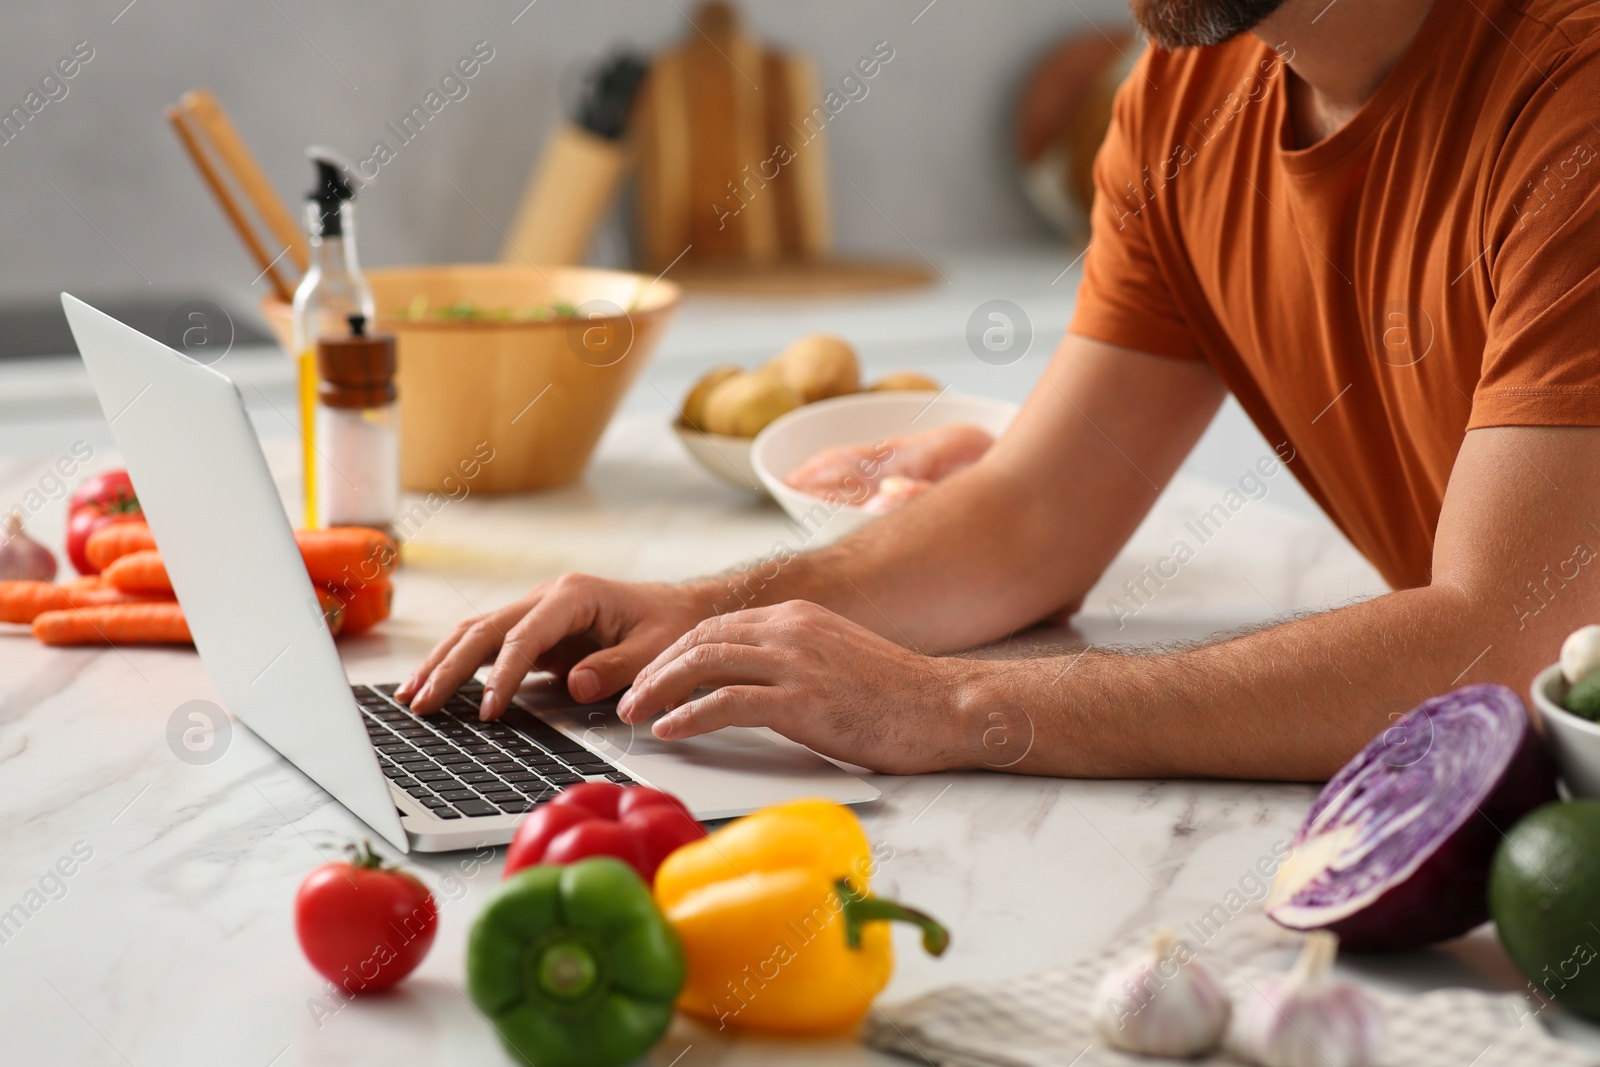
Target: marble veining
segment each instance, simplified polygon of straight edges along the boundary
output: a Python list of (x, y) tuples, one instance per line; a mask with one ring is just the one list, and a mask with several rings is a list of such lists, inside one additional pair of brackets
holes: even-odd
[[(265, 1067), (357, 1063), (506, 1063), (492, 1034), (462, 994), (463, 942), (472, 917), (498, 876), (500, 854), (413, 857), (440, 902), (441, 930), (428, 962), (395, 993), (317, 1013), (326, 988), (297, 952), (290, 909), (299, 879), (366, 830), (305, 777), (236, 723), (221, 759), (200, 766), (178, 759), (167, 743), (168, 718), (181, 703), (216, 698), (194, 654), (176, 650), (64, 651), (42, 649), (21, 631), (0, 633), (0, 818), (6, 826), (0, 913), (23, 903), (26, 920), (0, 933), (0, 1022), (7, 1062)], [(885, 855), (876, 885), (947, 920), (955, 939), (945, 959), (925, 959), (909, 935), (898, 935), (899, 970), (886, 996), (904, 997), (947, 982), (1016, 976), (1100, 950), (1155, 922), (1193, 923), (1235, 892), (1255, 862), (1295, 830), (1315, 789), (1284, 783), (1068, 781), (976, 772), (875, 779), (885, 796), (860, 814)], [(470, 499), (444, 508), (416, 534), (389, 625), (341, 646), (354, 679), (394, 679), (461, 615), (506, 603), (536, 581), (573, 568), (627, 578), (679, 578), (763, 554), (784, 531), (780, 512), (713, 484), (685, 461), (658, 420), (628, 417), (615, 423), (585, 484), (530, 499)], [(1241, 512), (1132, 615), (1119, 619), (1108, 604), (1221, 490), (1183, 477), (1166, 494), (1068, 629), (1024, 632), (992, 655), (1047, 654), (1085, 645), (1184, 641), (1381, 591), (1377, 578), (1330, 527), (1261, 500)], [(895, 1063), (844, 1040), (804, 1043), (737, 1038), (681, 1020), (649, 1059), (659, 1066)], [(1518, 984), (1486, 930), (1393, 968), (1358, 964), (1363, 980), (1420, 988), (1452, 981), (1512, 989)], [(10, 499), (47, 459), (0, 466), (0, 499)], [(74, 847), (91, 852), (57, 891), (45, 873)], [(293, 458), (277, 447), (271, 464), (289, 485)]]

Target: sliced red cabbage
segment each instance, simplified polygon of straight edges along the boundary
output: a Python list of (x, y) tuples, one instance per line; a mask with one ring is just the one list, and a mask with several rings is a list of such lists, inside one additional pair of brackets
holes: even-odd
[(1330, 929), (1352, 950), (1384, 951), (1418, 947), (1459, 935), (1488, 919), (1487, 882), (1491, 861), (1501, 837), (1523, 814), (1556, 797), (1554, 768), (1517, 694), (1500, 685), (1472, 685), (1426, 701), (1369, 743), (1321, 792), (1294, 840), (1267, 902), (1267, 915), (1294, 930)]

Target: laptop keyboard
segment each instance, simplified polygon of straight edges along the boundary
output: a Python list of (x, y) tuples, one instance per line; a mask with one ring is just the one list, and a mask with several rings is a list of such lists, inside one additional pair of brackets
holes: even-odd
[(596, 778), (628, 785), (633, 780), (614, 765), (514, 704), (497, 722), (483, 723), (478, 718), (482, 684), (475, 680), (463, 686), (437, 713), (419, 717), (392, 698), (397, 685), (351, 686), (385, 776), (441, 820), (523, 813), (566, 786)]

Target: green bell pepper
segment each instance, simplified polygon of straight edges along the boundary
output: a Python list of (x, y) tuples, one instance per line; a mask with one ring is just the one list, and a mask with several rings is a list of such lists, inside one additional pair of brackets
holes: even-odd
[(612, 857), (595, 857), (565, 866), (537, 866), (524, 869), (500, 884), (471, 929), (467, 954), (467, 979), (470, 998), (494, 1024), (510, 1054), (536, 1067), (614, 1067), (637, 1059), (659, 1039), (671, 1022), (674, 1001), (684, 984), (686, 968), (679, 940), (653, 901), (651, 893), (631, 867)]

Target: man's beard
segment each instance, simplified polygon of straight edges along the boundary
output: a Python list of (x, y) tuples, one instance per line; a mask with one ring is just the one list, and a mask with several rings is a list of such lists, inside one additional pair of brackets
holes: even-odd
[(1210, 46), (1219, 44), (1251, 29), (1281, 6), (1284, 0), (1130, 0), (1131, 13), (1148, 37), (1159, 47), (1167, 49)]

